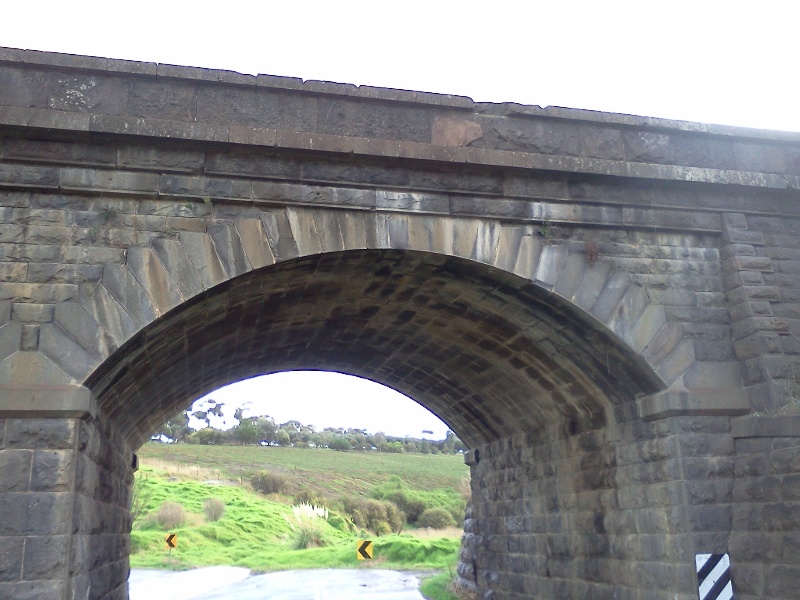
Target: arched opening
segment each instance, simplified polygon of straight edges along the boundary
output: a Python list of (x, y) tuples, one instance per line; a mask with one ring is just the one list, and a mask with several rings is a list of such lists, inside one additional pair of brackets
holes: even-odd
[[(608, 593), (617, 583), (596, 573), (597, 557), (612, 556), (615, 535), (630, 535), (631, 507), (641, 511), (643, 529), (668, 518), (668, 504), (653, 518), (649, 507), (632, 504), (640, 486), (617, 477), (618, 460), (630, 460), (618, 447), (630, 448), (636, 461), (649, 441), (660, 434), (639, 420), (635, 399), (666, 387), (648, 364), (596, 319), (547, 289), (521, 277), (470, 260), (424, 252), (393, 250), (355, 250), (306, 256), (255, 270), (209, 289), (148, 325), (122, 346), (87, 381), (103, 413), (136, 450), (162, 422), (195, 399), (223, 385), (260, 374), (303, 369), (329, 370), (369, 379), (402, 392), (441, 418), (470, 449), (472, 504), (467, 511), (459, 570), (461, 581), (479, 588), (544, 590), (541, 597), (580, 597), (589, 580)], [(635, 589), (636, 558), (631, 556), (623, 569)], [(574, 592), (553, 592), (561, 580)], [(524, 583), (512, 573), (531, 571)], [(497, 584), (497, 570), (505, 571), (503, 584)]]
[[(469, 469), (464, 463), (464, 447), (445, 424), (412, 400), (373, 382), (335, 372), (286, 372), (250, 379), (215, 391), (196, 401), (189, 410), (160, 430), (181, 443), (152, 443), (141, 446), (132, 504), (131, 569), (160, 567), (164, 535), (172, 533), (189, 542), (177, 550), (175, 558), (183, 567), (204, 566), (215, 559), (226, 566), (259, 570), (275, 568), (276, 556), (299, 551), (292, 562), (279, 562), (286, 571), (302, 564), (324, 568), (348, 555), (359, 537), (375, 538), (376, 556), (383, 568), (399, 569), (422, 556), (434, 566), (453, 568), (462, 535), (465, 511), (469, 496)], [(144, 573), (134, 570), (131, 581), (138, 582)], [(355, 567), (361, 563), (334, 563), (340, 567)], [(138, 584), (130, 589), (138, 595), (142, 589)], [(432, 429), (424, 437), (419, 427)], [(184, 429), (187, 415), (193, 426)]]
[(415, 399), (447, 423), (466, 444), (474, 446), (560, 424), (576, 432), (582, 422), (603, 422), (609, 409), (664, 386), (639, 355), (623, 345), (597, 321), (555, 295), (515, 275), (468, 260), (420, 252), (389, 250), (362, 250), (309, 256), (262, 268), (219, 285), (167, 313), (124, 344), (87, 381), (105, 415), (114, 421), (135, 448), (147, 439), (151, 431), (191, 401), (223, 385), (257, 375), (297, 369), (320, 369), (350, 374), (376, 381)]

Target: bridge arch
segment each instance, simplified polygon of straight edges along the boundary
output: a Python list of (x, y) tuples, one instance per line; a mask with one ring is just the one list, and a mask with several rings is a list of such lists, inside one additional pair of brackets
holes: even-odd
[(86, 385), (92, 390), (101, 410), (136, 445), (147, 439), (151, 431), (192, 400), (222, 385), (264, 373), (312, 368), (337, 371), (370, 379), (406, 393), (443, 419), (468, 445), (475, 446), (561, 423), (574, 428), (579, 420), (605, 422), (605, 411), (665, 387), (646, 362), (595, 319), (536, 284), (496, 268), (454, 257), (404, 250), (353, 250), (312, 255), (288, 260), (247, 273), (201, 293), (144, 327), (123, 345), (88, 378)]
[[(683, 372), (670, 367), (670, 352), (642, 353), (666, 325), (663, 307), (651, 302), (645, 289), (630, 282), (629, 275), (609, 261), (587, 261), (584, 241), (549, 240), (538, 226), (465, 219), (310, 208), (231, 209), (225, 208), (225, 218), (208, 221), (204, 232), (183, 232), (126, 250), (123, 264), (105, 264), (102, 280), (83, 284), (79, 299), (58, 305), (54, 326), (44, 328), (42, 352), (66, 372), (95, 391), (103, 411), (117, 419), (121, 405), (134, 412), (127, 396), (155, 376), (139, 369), (124, 393), (106, 391), (133, 369), (128, 358), (119, 358), (135, 347), (142, 355), (154, 354), (151, 345), (171, 356), (180, 352), (202, 352), (193, 337), (191, 349), (179, 348), (182, 332), (201, 331), (200, 324), (210, 322), (222, 329), (227, 310), (256, 315), (266, 328), (269, 318), (252, 307), (251, 295), (290, 314), (292, 298), (309, 309), (309, 319), (328, 317), (327, 327), (335, 330), (336, 317), (314, 313), (328, 309), (355, 328), (370, 326), (372, 311), (383, 319), (405, 320), (402, 342), (410, 344), (428, 328), (442, 339), (430, 340), (429, 352), (455, 352), (453, 334), (462, 352), (471, 347), (474, 373), (489, 369), (481, 353), (505, 362), (503, 374), (497, 373), (491, 386), (509, 385), (508, 398), (521, 395), (520, 376), (539, 381), (531, 397), (573, 395), (574, 403), (545, 402), (538, 416), (510, 416), (506, 424), (480, 433), (464, 430), (465, 439), (486, 440), (552, 421), (556, 414), (590, 414), (629, 398), (655, 393), (678, 381)], [(387, 355), (371, 341), (368, 360), (358, 366), (320, 357), (327, 366), (378, 380), (416, 397), (425, 398), (424, 386), (374, 365), (376, 357)], [(232, 380), (283, 367), (260, 358), (252, 338), (246, 352), (227, 350), (251, 367), (232, 368), (214, 380), (173, 392), (184, 401)], [(130, 432), (138, 440), (177, 409), (169, 389), (150, 389), (146, 393), (164, 398), (160, 408), (142, 399), (142, 413), (131, 421)], [(169, 323), (179, 323), (173, 342), (153, 342)], [(170, 361), (160, 359), (144, 364), (156, 374)], [(330, 309), (326, 308), (325, 295), (340, 294)], [(367, 342), (354, 330), (337, 332)], [(62, 352), (65, 332), (73, 352)], [(409, 354), (403, 362), (410, 366), (419, 360)], [(314, 366), (287, 361), (286, 367)], [(206, 338), (209, 349), (222, 342)], [(446, 331), (456, 323), (461, 328), (455, 334)], [(461, 423), (466, 416), (452, 416), (452, 423)], [(304, 289), (319, 289), (319, 299)], [(359, 290), (360, 278), (372, 283)], [(477, 388), (463, 394), (481, 396)], [(558, 378), (563, 367), (570, 375)], [(352, 268), (353, 284), (346, 283)], [(360, 305), (363, 315), (352, 314)], [(59, 339), (48, 342), (56, 331)]]

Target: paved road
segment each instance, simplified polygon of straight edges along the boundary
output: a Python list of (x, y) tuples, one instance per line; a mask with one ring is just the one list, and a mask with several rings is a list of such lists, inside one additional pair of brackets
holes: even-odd
[(375, 569), (341, 570), (324, 569), (318, 570), (285, 571), (249, 577), (248, 569), (233, 567), (209, 567), (182, 572), (132, 570), (129, 582), (130, 600), (153, 600), (157, 598), (165, 598), (171, 600), (218, 600), (234, 598), (242, 600), (424, 600), (418, 590), (419, 580), (415, 576), (401, 572)]

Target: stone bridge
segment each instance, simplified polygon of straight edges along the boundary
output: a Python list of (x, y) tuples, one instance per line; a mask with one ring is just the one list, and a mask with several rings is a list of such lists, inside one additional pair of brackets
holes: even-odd
[(800, 207), (800, 135), (553, 108), (475, 103), (465, 98), (123, 61), (0, 49), (0, 598), (127, 598), (130, 487), (138, 448), (164, 420), (214, 388), (249, 376), (291, 369), (325, 369), (366, 377), (404, 392), (439, 416), (469, 445), (472, 486), (458, 575), (486, 599), (556, 598), (640, 600), (697, 599), (696, 554), (729, 553), (736, 599), (796, 598), (800, 566)]

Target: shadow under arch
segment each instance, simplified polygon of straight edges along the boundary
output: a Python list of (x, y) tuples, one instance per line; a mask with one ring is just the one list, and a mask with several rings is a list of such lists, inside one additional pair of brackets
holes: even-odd
[(143, 443), (156, 428), (191, 401), (223, 385), (254, 376), (281, 371), (312, 369), (339, 372), (369, 379), (400, 391), (436, 414), (470, 447), (559, 424), (575, 430), (583, 419), (600, 426), (611, 408), (666, 387), (645, 361), (594, 318), (558, 296), (516, 275), (471, 260), (423, 252), (398, 250), (359, 250), (312, 255), (278, 263), (231, 279), (178, 306), (137, 333), (105, 361), (86, 381), (105, 416), (115, 421), (134, 449)]

